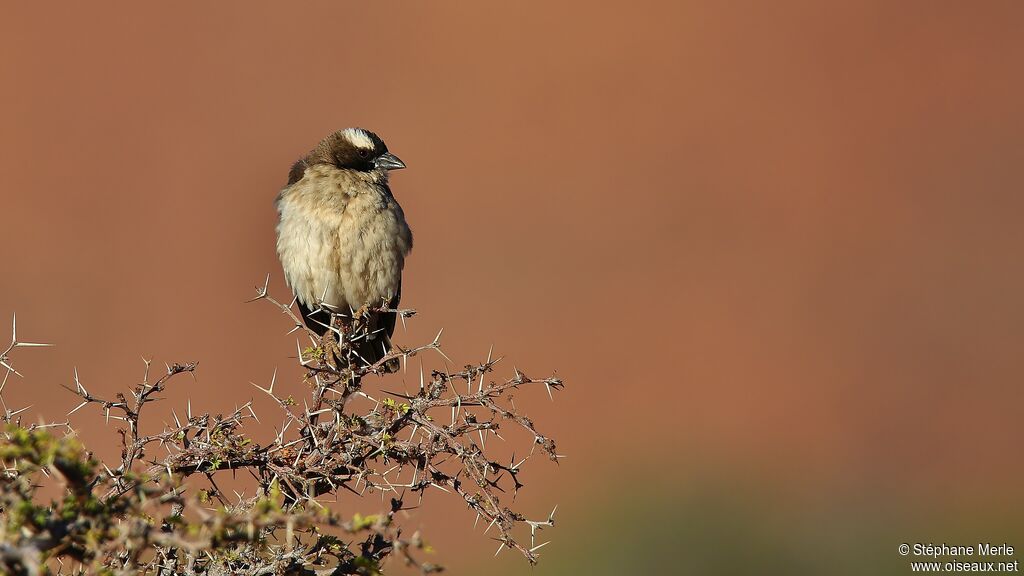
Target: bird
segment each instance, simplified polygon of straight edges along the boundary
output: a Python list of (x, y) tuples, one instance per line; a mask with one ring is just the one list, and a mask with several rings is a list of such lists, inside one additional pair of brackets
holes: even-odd
[[(321, 304), (343, 316), (364, 306), (396, 309), (401, 299), (403, 267), (413, 245), (412, 233), (404, 214), (389, 185), (389, 172), (407, 167), (405, 163), (390, 151), (379, 136), (364, 128), (344, 128), (325, 137), (309, 152), (292, 165), (286, 185), (277, 195), (275, 203), (278, 214), (276, 246), (287, 284), (293, 292), (304, 322), (310, 330), (322, 337), (331, 323), (330, 314), (323, 311)], [(368, 335), (355, 350), (358, 357), (370, 365), (386, 356), (396, 324), (396, 312), (374, 312), (368, 323)]]

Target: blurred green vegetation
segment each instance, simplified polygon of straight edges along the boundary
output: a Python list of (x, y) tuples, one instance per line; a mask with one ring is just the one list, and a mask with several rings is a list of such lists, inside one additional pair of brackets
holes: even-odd
[[(1009, 560), (1024, 560), (1024, 526), (1019, 505), (929, 505), (920, 501), (910, 504), (894, 495), (861, 490), (839, 494), (788, 493), (757, 486), (748, 481), (702, 481), (677, 487), (645, 485), (642, 489), (622, 489), (610, 497), (578, 502), (570, 508), (584, 513), (576, 519), (563, 514), (556, 529), (541, 535), (552, 540), (538, 566), (532, 569), (504, 563), (504, 574), (619, 576), (626, 574), (746, 575), (757, 574), (865, 575), (910, 575), (910, 561), (932, 561), (928, 558), (898, 555), (900, 543), (927, 543), (977, 546), (978, 542), (1008, 543), (1019, 549)], [(967, 561), (1006, 559), (974, 556), (960, 559)]]

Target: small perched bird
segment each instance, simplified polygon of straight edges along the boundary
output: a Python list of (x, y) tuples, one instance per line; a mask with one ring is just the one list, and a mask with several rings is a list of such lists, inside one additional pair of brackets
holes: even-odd
[[(412, 234), (404, 215), (388, 184), (389, 171), (406, 167), (375, 133), (359, 128), (347, 128), (331, 134), (291, 167), (287, 184), (275, 199), (279, 217), (277, 228), (277, 250), (289, 287), (293, 290), (306, 325), (321, 336), (326, 332), (331, 318), (319, 308), (321, 303), (344, 315), (365, 305), (397, 308), (401, 295), (402, 273), (405, 259), (412, 247)], [(374, 363), (383, 357), (395, 328), (396, 314), (376, 313), (369, 326), (372, 335), (356, 351), (367, 362)]]

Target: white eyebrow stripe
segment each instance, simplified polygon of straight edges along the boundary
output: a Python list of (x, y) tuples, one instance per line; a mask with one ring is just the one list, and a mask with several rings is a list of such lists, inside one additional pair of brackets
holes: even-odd
[(375, 148), (374, 143), (364, 130), (356, 128), (348, 128), (343, 131), (344, 136), (356, 147), (372, 150)]

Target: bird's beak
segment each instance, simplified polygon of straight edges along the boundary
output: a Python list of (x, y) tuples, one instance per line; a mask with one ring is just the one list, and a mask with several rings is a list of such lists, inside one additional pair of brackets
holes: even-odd
[(375, 168), (385, 170), (392, 170), (401, 169), (406, 167), (405, 163), (395, 155), (388, 152), (377, 157), (375, 161)]

